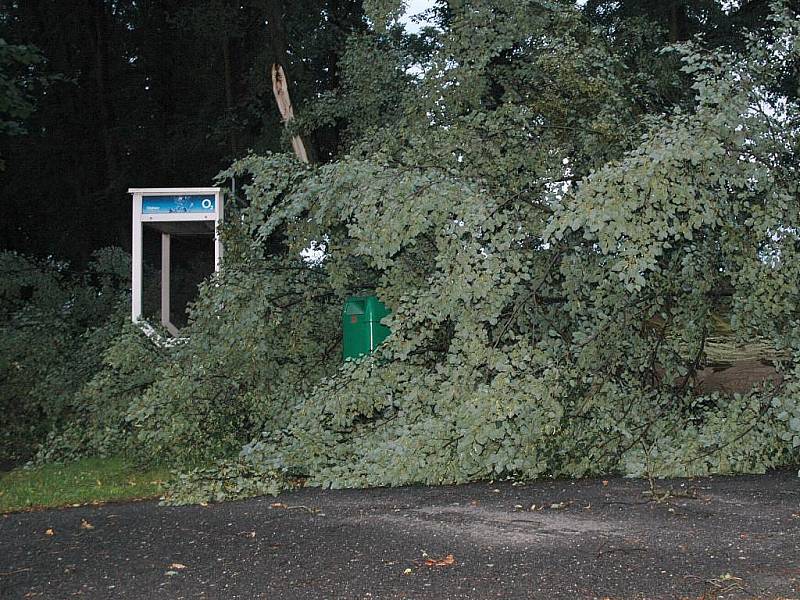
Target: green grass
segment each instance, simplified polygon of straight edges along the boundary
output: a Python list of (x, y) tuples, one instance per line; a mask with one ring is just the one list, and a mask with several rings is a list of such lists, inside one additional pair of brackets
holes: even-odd
[(64, 465), (50, 465), (29, 469), (19, 468), (4, 474), (0, 474), (0, 513), (37, 508), (48, 508), (100, 502), (150, 498), (159, 496), (169, 474), (167, 468), (146, 468), (136, 467), (120, 458), (104, 459), (86, 459)]

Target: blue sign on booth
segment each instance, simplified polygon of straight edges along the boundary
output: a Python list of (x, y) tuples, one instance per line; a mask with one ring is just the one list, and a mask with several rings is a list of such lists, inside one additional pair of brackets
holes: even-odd
[(212, 194), (203, 194), (201, 195), (172, 195), (144, 196), (142, 199), (142, 214), (170, 214), (193, 213), (214, 213), (215, 209), (215, 196)]

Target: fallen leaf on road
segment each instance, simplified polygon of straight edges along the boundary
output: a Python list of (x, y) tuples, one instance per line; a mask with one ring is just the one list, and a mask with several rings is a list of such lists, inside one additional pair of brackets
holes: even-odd
[(170, 569), (178, 570), (182, 570), (187, 568), (187, 566), (183, 564), (179, 563), (173, 563), (169, 565)]
[(45, 532), (45, 535), (49, 536), (53, 536), (54, 535), (54, 531), (52, 528), (48, 528)]
[(270, 504), (270, 508), (287, 508), (287, 505), (283, 503), (279, 502), (275, 502), (275, 503)]
[(429, 558), (425, 560), (425, 564), (431, 567), (450, 566), (455, 564), (455, 560), (453, 554), (449, 554), (442, 559)]
[(95, 526), (91, 524), (91, 523), (84, 519), (81, 519), (80, 528), (86, 530), (91, 530), (95, 528)]
[(602, 484), (605, 488), (606, 487), (609, 485), (609, 481), (607, 480), (602, 480)]
[(407, 568), (404, 570), (404, 574), (407, 575), (411, 574), (412, 573), (412, 569), (411, 568)]
[(561, 502), (557, 503), (552, 503), (550, 506), (551, 509), (559, 510), (564, 508), (568, 505), (567, 504), (566, 502)]

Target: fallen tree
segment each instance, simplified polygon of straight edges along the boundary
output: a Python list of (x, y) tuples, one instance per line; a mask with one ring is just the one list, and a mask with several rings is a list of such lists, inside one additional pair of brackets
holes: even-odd
[[(301, 482), (330, 487), (454, 482), (501, 477), (583, 476), (610, 472), (636, 476), (669, 476), (761, 471), (797, 463), (800, 456), (798, 276), (797, 102), (777, 90), (799, 55), (797, 16), (776, 5), (769, 42), (753, 37), (742, 52), (707, 50), (700, 42), (667, 48), (662, 55), (680, 66), (670, 77), (683, 94), (666, 108), (645, 93), (640, 74), (629, 71), (623, 55), (574, 11), (550, 2), (499, 2), (455, 10), (423, 62), (389, 34), (351, 38), (338, 94), (321, 99), (293, 124), (300, 129), (351, 116), (348, 151), (331, 164), (310, 167), (284, 155), (250, 156), (221, 177), (247, 178), (247, 203), (226, 231), (226, 269), (202, 289), (188, 331), (190, 339), (156, 369), (154, 381), (124, 408), (130, 447), (146, 460), (165, 460), (186, 466), (172, 499), (185, 502), (261, 493)], [(391, 309), (391, 335), (377, 353), (360, 361), (339, 364), (338, 310), (347, 294), (376, 292)], [(758, 338), (776, 374), (737, 392), (702, 389), (702, 376), (721, 321), (730, 349)], [(211, 459), (217, 465), (194, 470), (191, 465)], [(311, 247), (322, 253), (312, 261), (304, 252)]]

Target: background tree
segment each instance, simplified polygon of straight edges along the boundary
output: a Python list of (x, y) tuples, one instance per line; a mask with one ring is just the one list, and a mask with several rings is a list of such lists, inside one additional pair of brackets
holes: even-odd
[(34, 103), (30, 87), (32, 82), (28, 71), (42, 60), (41, 56), (35, 48), (30, 46), (19, 46), (10, 45), (0, 38), (0, 135), (18, 135), (25, 132), (24, 122), (33, 113)]

